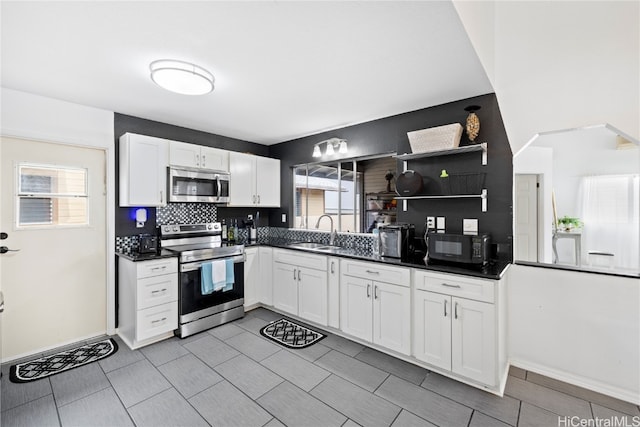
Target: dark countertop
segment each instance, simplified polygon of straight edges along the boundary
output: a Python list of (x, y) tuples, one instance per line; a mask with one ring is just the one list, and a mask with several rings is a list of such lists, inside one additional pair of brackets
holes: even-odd
[(116, 252), (116, 255), (123, 258), (134, 262), (155, 260), (165, 258), (177, 257), (177, 253), (163, 249), (158, 253), (148, 253), (142, 254), (135, 252), (126, 253), (120, 252)]
[[(383, 257), (377, 255), (373, 255), (369, 252), (363, 249), (351, 248), (340, 248), (335, 251), (328, 251), (311, 249), (297, 248), (289, 245), (293, 242), (282, 239), (273, 239), (266, 242), (261, 242), (260, 245), (268, 246), (291, 250), (296, 250), (323, 255), (333, 256), (372, 262), (378, 262), (386, 264), (426, 270), (437, 272), (464, 275), (487, 279), (496, 280), (501, 279), (510, 263), (505, 261), (493, 261), (486, 266), (482, 268), (471, 266), (443, 264), (427, 264), (421, 259), (410, 262), (404, 262), (398, 259)], [(258, 246), (260, 244), (250, 244), (245, 247)]]

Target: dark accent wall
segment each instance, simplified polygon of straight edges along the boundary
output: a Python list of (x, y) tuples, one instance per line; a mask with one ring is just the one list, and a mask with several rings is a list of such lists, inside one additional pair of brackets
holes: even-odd
[[(240, 152), (246, 152), (269, 157), (269, 150), (267, 146), (232, 138), (149, 120), (117, 113), (115, 113), (114, 124), (116, 167), (116, 201), (115, 226), (116, 236), (126, 236), (144, 233), (155, 233), (156, 223), (156, 208), (147, 208), (148, 218), (144, 228), (136, 228), (132, 212), (134, 208), (119, 207), (119, 137), (125, 133), (134, 133), (211, 147)], [(256, 208), (233, 208), (217, 207), (218, 219), (225, 218), (240, 218), (250, 214), (256, 215)], [(261, 226), (268, 226), (268, 209), (263, 208), (261, 214)]]
[[(293, 213), (292, 166), (319, 161), (311, 156), (314, 144), (332, 137), (344, 138), (348, 141), (349, 152), (348, 157), (357, 157), (389, 152), (412, 153), (406, 132), (454, 123), (465, 125), (468, 112), (463, 109), (471, 104), (482, 107), (477, 113), (480, 120), (480, 132), (475, 142), (488, 142), (488, 165), (481, 166), (481, 154), (476, 152), (452, 156), (428, 158), (409, 162), (409, 167), (419, 172), (425, 179), (425, 193), (434, 194), (440, 190), (440, 171), (445, 168), (449, 173), (463, 173), (486, 172), (485, 187), (488, 191), (488, 212), (482, 212), (480, 199), (441, 200), (437, 199), (408, 201), (408, 212), (399, 209), (397, 221), (415, 224), (417, 233), (422, 233), (426, 216), (446, 216), (446, 232), (462, 233), (462, 218), (478, 218), (480, 233), (491, 233), (495, 251), (500, 251), (500, 258), (511, 260), (512, 226), (512, 154), (495, 94), (487, 94), (480, 96), (423, 109), (280, 143), (269, 147), (269, 156), (281, 159), (281, 208), (273, 210), (270, 222), (272, 226), (289, 226), (280, 222), (280, 213), (286, 213), (289, 219)], [(464, 132), (460, 146), (472, 144)], [(338, 155), (329, 159), (325, 156), (320, 161), (340, 159)], [(402, 172), (402, 162), (398, 161), (398, 172)]]

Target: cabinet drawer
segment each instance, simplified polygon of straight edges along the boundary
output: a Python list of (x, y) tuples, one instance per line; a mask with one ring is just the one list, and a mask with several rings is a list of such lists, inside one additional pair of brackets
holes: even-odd
[(176, 273), (178, 269), (177, 258), (167, 258), (165, 259), (137, 262), (137, 279), (155, 276), (172, 273)]
[(306, 267), (318, 270), (326, 271), (327, 267), (327, 260), (326, 256), (306, 253), (302, 251), (295, 251), (279, 249), (274, 249), (273, 254), (274, 262), (280, 262), (301, 267)]
[(458, 275), (434, 273), (419, 271), (415, 271), (415, 288), (418, 290), (424, 290), (480, 301), (492, 303), (495, 301), (494, 282), (489, 280), (484, 280)]
[(406, 268), (388, 266), (381, 263), (372, 263), (347, 260), (342, 260), (340, 268), (341, 274), (390, 283), (406, 287), (410, 287), (410, 269)]
[(177, 300), (178, 280), (178, 273), (166, 274), (166, 275), (143, 278), (138, 280), (136, 292), (136, 309), (139, 310), (163, 304)]
[(149, 308), (142, 310), (138, 310), (136, 314), (136, 341), (142, 341), (154, 337), (161, 334), (175, 330), (177, 328), (178, 316), (177, 314), (178, 306), (177, 300), (166, 304)]

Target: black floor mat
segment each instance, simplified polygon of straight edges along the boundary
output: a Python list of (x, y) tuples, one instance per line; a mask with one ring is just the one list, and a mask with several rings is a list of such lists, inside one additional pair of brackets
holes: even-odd
[(40, 379), (103, 359), (115, 353), (118, 349), (117, 343), (112, 339), (105, 339), (105, 340), (85, 345), (30, 361), (13, 365), (10, 368), (10, 381), (16, 383), (24, 383)]
[(317, 342), (326, 337), (325, 335), (289, 320), (284, 318), (279, 320), (271, 322), (261, 329), (260, 332), (265, 337), (289, 348), (298, 349), (307, 347)]

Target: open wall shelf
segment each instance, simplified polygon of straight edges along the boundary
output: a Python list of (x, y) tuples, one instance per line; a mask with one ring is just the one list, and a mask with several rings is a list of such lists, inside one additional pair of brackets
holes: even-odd
[(450, 149), (433, 151), (421, 153), (414, 153), (397, 155), (396, 158), (403, 161), (414, 160), (423, 158), (443, 156), (460, 154), (479, 151), (482, 151), (482, 165), (487, 165), (487, 142), (478, 144), (459, 147)]
[[(465, 195), (426, 195), (422, 196), (420, 195), (416, 196), (400, 197), (396, 197), (397, 200), (403, 200), (406, 205), (406, 200), (432, 199), (456, 199), (477, 198), (481, 199), (482, 205), (482, 212), (487, 212), (487, 190), (483, 189), (481, 194)], [(404, 209), (406, 212), (406, 207)]]

